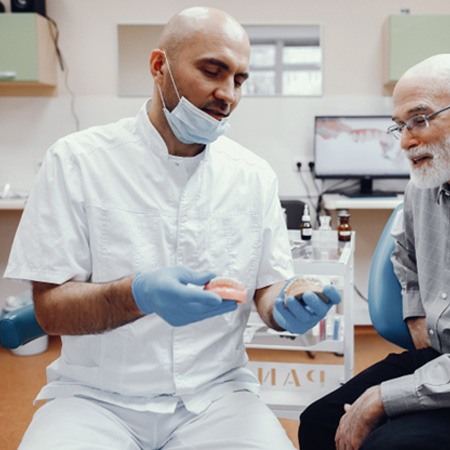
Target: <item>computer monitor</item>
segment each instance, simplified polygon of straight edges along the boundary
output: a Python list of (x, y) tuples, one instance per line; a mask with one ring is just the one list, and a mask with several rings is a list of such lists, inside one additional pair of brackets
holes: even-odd
[(394, 195), (391, 192), (373, 190), (373, 179), (386, 179), (409, 178), (410, 166), (404, 152), (400, 147), (400, 142), (385, 131), (392, 123), (391, 117), (387, 115), (375, 115), (373, 116), (315, 116), (314, 146), (314, 165), (315, 177), (323, 179), (332, 178), (349, 179), (360, 179), (360, 187), (357, 192), (344, 194), (356, 196)]

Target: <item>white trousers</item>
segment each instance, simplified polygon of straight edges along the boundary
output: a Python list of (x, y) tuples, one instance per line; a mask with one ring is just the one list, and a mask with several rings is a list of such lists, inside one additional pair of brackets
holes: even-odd
[(254, 394), (244, 391), (239, 391), (220, 398), (210, 405), (209, 409), (198, 415), (192, 414), (180, 403), (173, 414), (164, 414), (133, 411), (89, 399), (79, 398), (62, 398), (49, 401), (36, 412), (19, 448), (21, 450), (101, 450), (233, 450), (296, 450), (285, 431), (272, 411)]

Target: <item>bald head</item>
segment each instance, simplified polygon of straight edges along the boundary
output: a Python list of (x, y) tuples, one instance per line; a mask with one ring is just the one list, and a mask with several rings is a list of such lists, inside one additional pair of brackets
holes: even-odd
[(249, 47), (249, 40), (246, 32), (240, 24), (232, 17), (226, 13), (217, 9), (206, 7), (193, 7), (181, 11), (170, 19), (164, 28), (157, 46), (170, 54), (172, 59), (176, 58), (177, 54), (194, 39), (204, 38), (206, 42), (213, 43), (215, 39), (221, 40), (224, 36), (241, 42)]
[(411, 89), (411, 86), (422, 86), (434, 94), (440, 92), (450, 93), (450, 54), (439, 54), (428, 58), (417, 64), (405, 72), (398, 82), (394, 90), (394, 97), (396, 92), (405, 88)]

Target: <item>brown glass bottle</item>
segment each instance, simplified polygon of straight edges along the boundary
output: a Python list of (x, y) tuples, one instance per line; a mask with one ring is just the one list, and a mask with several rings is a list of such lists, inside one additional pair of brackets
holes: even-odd
[(338, 240), (341, 241), (350, 241), (351, 239), (351, 235), (352, 229), (349, 223), (350, 214), (346, 211), (343, 211), (338, 214), (339, 219), (339, 223), (337, 228)]

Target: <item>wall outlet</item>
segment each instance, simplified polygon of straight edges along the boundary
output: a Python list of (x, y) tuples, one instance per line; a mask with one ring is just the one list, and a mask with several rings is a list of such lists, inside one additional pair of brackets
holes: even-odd
[[(310, 171), (309, 164), (310, 160), (308, 158), (302, 157), (294, 157), (293, 160), (292, 167), (293, 171), (298, 172), (308, 172)], [(298, 166), (300, 163), (300, 170)]]

